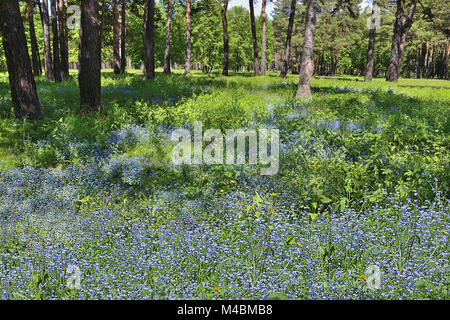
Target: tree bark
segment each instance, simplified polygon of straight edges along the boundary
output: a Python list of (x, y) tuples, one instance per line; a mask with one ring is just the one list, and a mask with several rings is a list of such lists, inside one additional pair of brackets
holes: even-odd
[(386, 80), (392, 82), (397, 82), (400, 74), (401, 62), (406, 41), (407, 36), (410, 28), (413, 22), (413, 17), (417, 4), (417, 0), (411, 0), (410, 8), (406, 17), (404, 13), (405, 4), (405, 0), (397, 0), (397, 7), (396, 16), (394, 24), (394, 32), (392, 40), (391, 48), (391, 52), (388, 70)]
[(125, 73), (126, 69), (126, 2), (125, 0), (121, 0), (121, 40), (120, 61), (120, 71), (121, 73)]
[(229, 44), (228, 29), (227, 16), (228, 0), (223, 0), (223, 6), (221, 11), (223, 30), (223, 41), (224, 49), (223, 66), (222, 75), (227, 76), (228, 76), (229, 62)]
[(378, 2), (377, 0), (373, 0), (372, 8), (371, 21), (369, 36), (369, 43), (367, 57), (367, 61), (364, 81), (372, 81), (373, 76), (374, 60), (374, 55), (376, 35), (376, 20), (378, 16)]
[(430, 44), (430, 50), (428, 58), (427, 67), (427, 77), (430, 78), (432, 77), (432, 68), (433, 58), (434, 50), (434, 46)]
[(448, 80), (448, 63), (450, 52), (450, 42), (447, 41), (446, 44), (446, 48), (443, 49), (447, 52), (445, 52), (444, 65), (444, 73), (443, 78), (446, 80)]
[(48, 0), (43, 0), (42, 7), (42, 21), (43, 25), (44, 47), (44, 64), (45, 76), (46, 80), (53, 80), (53, 64), (51, 51), (50, 36), (49, 19), (48, 4)]
[(102, 52), (103, 34), (104, 18), (105, 14), (106, 0), (104, 0), (102, 1), (101, 10), (101, 14), (99, 24), (100, 22), (99, 31), (99, 57), (100, 69), (102, 66)]
[(313, 73), (313, 61), (314, 41), (314, 37), (316, 20), (316, 16), (317, 0), (307, 0), (307, 4), (305, 24), (305, 29), (303, 47), (301, 59), (300, 70), (300, 78), (296, 95), (296, 98), (303, 97), (307, 97), (311, 96), (310, 79)]
[(145, 0), (144, 3), (143, 22), (143, 32), (142, 37), (143, 41), (142, 46), (142, 57), (141, 68), (141, 72), (145, 75), (148, 68), (148, 63), (146, 53), (146, 24), (148, 12), (148, 0)]
[(415, 67), (415, 78), (418, 79), (420, 78), (420, 64), (421, 48), (421, 44), (416, 50)]
[(267, 25), (266, 21), (267, 17), (266, 12), (266, 0), (262, 0), (261, 19), (262, 17), (262, 33), (261, 42), (262, 46), (261, 61), (261, 75), (265, 75), (266, 74), (267, 64), (267, 56), (266, 58), (267, 52), (267, 40), (266, 36), (267, 30)]
[(120, 0), (112, 0), (112, 7), (113, 29), (113, 65), (114, 73), (118, 75), (121, 71), (120, 64), (120, 33), (119, 18), (118, 1)]
[(53, 75), (55, 82), (60, 82), (62, 81), (61, 76), (61, 64), (60, 59), (59, 40), (57, 16), (57, 13), (56, 0), (52, 0), (50, 1), (51, 9), (52, 24), (53, 48)]
[(283, 60), (280, 76), (280, 77), (284, 78), (286, 76), (288, 69), (290, 56), (290, 52), (291, 48), (290, 47), (292, 35), (293, 26), (294, 22), (296, 6), (297, 0), (292, 0), (291, 5), (289, 19), (287, 31), (287, 35), (285, 45), (284, 51)]
[(146, 71), (146, 79), (155, 78), (155, 72), (154, 49), (154, 12), (155, 4), (154, 0), (148, 0), (148, 13), (146, 24), (146, 32), (145, 36), (146, 46), (146, 54), (148, 62), (148, 67)]
[(167, 14), (166, 33), (165, 43), (164, 64), (164, 73), (166, 74), (170, 74), (171, 70), (170, 65), (170, 49), (171, 29), (172, 9), (172, 0), (168, 0)]
[(191, 69), (191, 0), (186, 0), (186, 48), (185, 69), (185, 74), (189, 74)]
[(98, 111), (101, 105), (101, 68), (99, 58), (99, 30), (98, 5), (98, 0), (81, 0), (81, 22), (80, 37), (79, 60), (79, 74), (78, 76), (80, 92), (80, 104), (83, 112), (90, 111)]
[(30, 33), (30, 40), (32, 55), (32, 60), (33, 72), (35, 76), (39, 76), (41, 71), (40, 65), (39, 52), (36, 36), (35, 30), (33, 9), (32, 1), (28, 0), (27, 3), (28, 20)]
[(428, 62), (429, 50), (429, 41), (427, 41), (426, 44), (426, 51), (423, 64), (422, 73), (422, 77), (425, 78), (427, 77)]
[(256, 31), (255, 21), (254, 8), (253, 0), (249, 0), (250, 13), (251, 23), (252, 38), (253, 44), (254, 65), (254, 70), (255, 76), (259, 76), (259, 62), (258, 49)]
[(2, 0), (0, 3), (0, 26), (8, 71), (11, 90), (12, 101), (14, 108), (16, 118), (20, 119), (25, 118), (32, 120), (42, 119), (44, 116), (38, 97), (26, 40), (24, 27), (22, 21), (18, 1), (14, 0)]
[(66, 23), (67, 20), (66, 15), (66, 11), (64, 3), (64, 0), (58, 0), (58, 8), (59, 30), (60, 47), (61, 67), (61, 77), (63, 80), (69, 77), (69, 69), (68, 48), (68, 37)]

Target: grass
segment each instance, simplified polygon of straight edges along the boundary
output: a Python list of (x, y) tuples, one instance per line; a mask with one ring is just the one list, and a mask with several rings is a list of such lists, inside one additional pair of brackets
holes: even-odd
[[(62, 84), (49, 83), (42, 78), (37, 79), (38, 95), (47, 116), (38, 123), (14, 120), (6, 72), (0, 75), (0, 286), (2, 299), (419, 299), (448, 299), (450, 275), (448, 260), (449, 230), (449, 118), (450, 86), (448, 81), (402, 79), (394, 85), (379, 78), (368, 84), (356, 77), (312, 78), (313, 97), (303, 100), (294, 99), (298, 76), (290, 75), (282, 80), (275, 72), (263, 77), (253, 77), (248, 73), (233, 74), (229, 77), (194, 72), (188, 77), (177, 73), (168, 77), (159, 72), (154, 80), (146, 80), (136, 70), (121, 76), (107, 70), (102, 73), (102, 112), (80, 117), (76, 74)], [(258, 165), (223, 165), (177, 166), (170, 162), (171, 130), (181, 127), (192, 128), (193, 121), (202, 121), (204, 129), (217, 129), (274, 127), (280, 130), (280, 170), (276, 176), (260, 176)], [(370, 271), (372, 265), (380, 269), (379, 289), (370, 289), (375, 277)], [(81, 275), (80, 289), (67, 285), (79, 268)]]

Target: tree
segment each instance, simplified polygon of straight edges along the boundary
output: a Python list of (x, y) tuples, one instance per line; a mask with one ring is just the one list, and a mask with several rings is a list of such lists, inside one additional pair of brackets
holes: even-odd
[(307, 0), (307, 4), (305, 26), (305, 31), (303, 47), (301, 59), (300, 70), (300, 78), (296, 95), (296, 98), (303, 97), (307, 97), (311, 96), (310, 78), (313, 74), (314, 63), (313, 61), (314, 41), (314, 37), (316, 21), (316, 14), (317, 0)]
[(125, 73), (126, 69), (126, 0), (121, 0), (121, 40), (120, 61), (120, 71), (121, 73)]
[(81, 0), (81, 22), (80, 37), (79, 60), (79, 72), (78, 76), (80, 92), (80, 104), (83, 111), (97, 111), (101, 105), (101, 68), (100, 61), (98, 58), (100, 49), (99, 45), (100, 41), (99, 36), (99, 29), (100, 25), (98, 15), (98, 1), (94, 0)]
[(32, 55), (32, 61), (33, 71), (35, 76), (39, 76), (42, 72), (41, 66), (40, 63), (40, 59), (39, 50), (37, 42), (34, 22), (33, 5), (31, 0), (28, 0), (27, 3), (28, 20), (30, 35), (30, 40)]
[(50, 36), (49, 23), (48, 0), (43, 0), (42, 5), (42, 22), (43, 26), (44, 44), (44, 64), (45, 76), (46, 80), (53, 80), (53, 64), (51, 52)]
[(185, 74), (189, 74), (190, 73), (191, 65), (191, 0), (186, 0), (186, 49), (185, 70)]
[(59, 49), (59, 40), (57, 16), (57, 7), (56, 0), (51, 0), (51, 9), (52, 25), (53, 47), (53, 76), (56, 82), (62, 82), (61, 73), (60, 51)]
[(255, 18), (254, 11), (254, 6), (253, 1), (255, 0), (249, 0), (250, 16), (251, 22), (251, 26), (253, 45), (253, 51), (254, 65), (253, 65), (255, 76), (259, 76), (259, 61), (258, 48), (256, 34)]
[(266, 11), (266, 0), (262, 0), (262, 7), (261, 11), (262, 27), (261, 48), (261, 75), (266, 75), (267, 61), (266, 53), (267, 49), (267, 42), (266, 35), (267, 27), (266, 18), (267, 20)]
[(291, 3), (287, 33), (284, 51), (282, 66), (280, 75), (283, 79), (286, 75), (288, 70), (291, 45), (292, 31), (294, 22), (296, 6), (297, 0), (292, 0)]
[(155, 0), (148, 0), (148, 7), (146, 24), (145, 33), (145, 39), (146, 55), (148, 63), (148, 67), (146, 70), (146, 79), (155, 78), (155, 59), (154, 36), (154, 24)]
[(170, 74), (171, 70), (170, 69), (170, 47), (171, 29), (172, 9), (172, 0), (168, 0), (167, 7), (167, 15), (166, 32), (165, 43), (164, 64), (164, 73), (166, 74)]
[(223, 66), (222, 75), (227, 76), (228, 76), (229, 60), (229, 42), (228, 29), (227, 14), (228, 4), (228, 0), (223, 0), (223, 5), (221, 11), (222, 22), (223, 28), (223, 45), (224, 49)]
[(373, 0), (372, 7), (372, 11), (370, 28), (369, 39), (369, 44), (367, 54), (367, 63), (365, 73), (365, 81), (371, 81), (373, 77), (374, 59), (375, 40), (376, 36), (376, 20), (378, 16), (378, 10), (379, 10), (378, 6), (378, 2), (377, 0)]
[(146, 70), (148, 70), (147, 50), (146, 47), (146, 28), (147, 24), (148, 8), (148, 0), (145, 0), (144, 3), (143, 21), (143, 25), (142, 44), (142, 57), (141, 70), (143, 74), (146, 74)]
[(69, 75), (69, 65), (68, 42), (68, 35), (66, 9), (65, 0), (58, 0), (58, 9), (59, 31), (60, 46), (61, 68), (61, 77), (64, 81)]
[(24, 27), (22, 21), (18, 1), (14, 0), (2, 0), (0, 3), (0, 24), (3, 46), (5, 53), (9, 76), (12, 100), (16, 118), (20, 119), (25, 118), (33, 120), (42, 119), (44, 116), (38, 97), (30, 59), (27, 46)]
[(397, 82), (400, 74), (401, 62), (405, 46), (407, 36), (413, 22), (413, 17), (417, 4), (417, 0), (411, 0), (409, 9), (406, 17), (404, 12), (405, 8), (405, 0), (397, 0), (397, 8), (395, 17), (393, 38), (392, 36), (391, 52), (386, 80), (392, 82)]
[(112, 12), (113, 22), (113, 61), (114, 73), (117, 74), (121, 73), (120, 56), (120, 35), (119, 18), (118, 1), (120, 0), (112, 0), (112, 6), (113, 14)]

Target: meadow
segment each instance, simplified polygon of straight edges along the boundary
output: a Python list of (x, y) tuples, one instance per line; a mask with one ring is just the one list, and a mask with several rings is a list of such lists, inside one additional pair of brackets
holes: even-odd
[[(399, 83), (387, 83), (383, 78), (366, 83), (359, 77), (314, 77), (312, 81), (313, 97), (294, 100), (299, 76), (289, 75), (282, 80), (276, 72), (258, 78), (245, 73), (233, 73), (227, 78), (216, 73), (166, 76), (159, 71), (155, 79), (147, 80), (138, 71), (116, 76), (110, 69), (102, 71), (102, 111), (81, 115), (76, 72), (71, 72), (71, 79), (58, 84), (36, 77), (39, 98), (47, 117), (39, 122), (14, 119), (7, 72), (0, 74), (0, 299), (450, 299), (449, 239), (450, 223), (449, 172), (450, 120), (450, 85), (449, 81), (400, 79)], [(280, 167), (277, 175), (261, 177), (258, 165), (176, 165), (171, 162), (171, 131), (181, 127), (191, 129), (194, 121), (202, 121), (204, 129), (275, 128), (280, 130)], [(370, 266), (378, 267), (381, 275), (379, 288), (370, 288)], [(79, 271), (79, 286), (69, 283)]]

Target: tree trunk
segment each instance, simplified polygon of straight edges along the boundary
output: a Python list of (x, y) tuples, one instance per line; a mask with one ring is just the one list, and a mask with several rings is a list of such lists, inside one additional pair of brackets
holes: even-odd
[(283, 60), (280, 76), (280, 77), (284, 78), (286, 76), (288, 69), (290, 56), (290, 52), (291, 48), (290, 47), (292, 35), (293, 26), (294, 22), (296, 6), (297, 0), (292, 0), (291, 5), (289, 19), (287, 31), (287, 35), (285, 45), (284, 51)]
[(444, 65), (444, 71), (443, 78), (446, 80), (448, 80), (448, 63), (450, 52), (450, 42), (446, 42), (446, 48), (444, 48), (445, 52)]
[(411, 78), (410, 73), (411, 75), (411, 67), (412, 55), (413, 49), (410, 49), (408, 54), (408, 58), (405, 72), (405, 77), (407, 78)]
[(99, 58), (100, 68), (102, 68), (102, 52), (103, 34), (104, 18), (105, 14), (106, 0), (103, 0), (102, 3), (101, 10), (101, 14), (99, 24), (100, 22), (99, 31)]
[(421, 48), (421, 44), (416, 50), (415, 67), (415, 78), (418, 79), (420, 78), (420, 64)]
[(336, 76), (337, 72), (338, 59), (339, 55), (339, 51), (336, 49), (338, 51), (334, 52), (336, 53), (330, 52), (331, 58), (330, 75), (331, 76), (333, 77)]
[(53, 64), (51, 51), (50, 36), (49, 19), (48, 4), (48, 0), (43, 0), (42, 9), (43, 37), (44, 35), (44, 62), (45, 76), (46, 80), (53, 80)]
[(44, 117), (37, 94), (36, 87), (26, 41), (25, 32), (21, 17), (18, 0), (2, 0), (0, 3), (0, 27), (8, 71), (11, 90), (12, 101), (14, 108), (16, 118), (20, 119), (25, 118), (32, 120), (40, 119)]
[(125, 73), (126, 69), (126, 2), (125, 0), (121, 0), (121, 5), (122, 3), (121, 10), (121, 42), (120, 59), (121, 57), (120, 64), (120, 71), (121, 73)]
[(148, 0), (148, 9), (146, 25), (146, 35), (145, 39), (146, 43), (146, 54), (148, 62), (148, 67), (146, 71), (146, 79), (155, 78), (155, 72), (154, 49), (154, 18), (155, 0)]
[(429, 43), (427, 40), (426, 47), (426, 51), (424, 59), (422, 73), (422, 77), (425, 78), (427, 77), (428, 63), (429, 49)]
[(367, 57), (367, 61), (365, 73), (365, 77), (364, 81), (372, 81), (373, 76), (374, 60), (375, 41), (376, 37), (376, 20), (378, 16), (379, 12), (378, 11), (378, 2), (377, 0), (373, 0), (371, 19), (370, 31), (369, 34), (369, 43)]
[(143, 36), (142, 51), (142, 55), (141, 72), (144, 74), (146, 74), (146, 70), (148, 69), (148, 62), (146, 52), (146, 24), (148, 12), (148, 0), (145, 0), (144, 3), (143, 22)]
[(191, 65), (191, 15), (191, 0), (186, 0), (186, 48), (185, 69), (185, 74), (189, 74), (190, 73)]
[(64, 0), (58, 0), (57, 3), (58, 9), (59, 31), (60, 46), (61, 68), (61, 77), (64, 81), (69, 75), (68, 46), (68, 38), (66, 26), (66, 12), (64, 4)]
[(169, 74), (171, 73), (170, 64), (170, 49), (171, 29), (172, 9), (172, 0), (168, 0), (167, 14), (166, 33), (165, 43), (164, 64), (164, 72), (165, 74)]
[(433, 58), (434, 50), (434, 46), (430, 44), (430, 52), (428, 57), (427, 68), (427, 77), (430, 78), (432, 77), (432, 68)]
[(98, 0), (81, 0), (81, 22), (80, 37), (79, 60), (79, 74), (78, 76), (80, 92), (80, 104), (83, 111), (97, 111), (101, 105), (101, 67), (99, 59), (99, 27), (100, 27), (98, 15)]
[(113, 66), (115, 74), (119, 74), (121, 72), (120, 65), (120, 33), (119, 18), (118, 1), (120, 0), (113, 0), (112, 4), (113, 32), (113, 62), (114, 66)]
[(402, 58), (407, 36), (410, 28), (413, 22), (413, 16), (416, 8), (417, 0), (411, 0), (409, 11), (406, 17), (404, 13), (405, 0), (397, 0), (397, 7), (396, 16), (394, 24), (394, 32), (392, 40), (391, 48), (391, 52), (388, 70), (386, 78), (386, 81), (397, 82), (399, 77)]
[(39, 76), (41, 71), (40, 65), (39, 52), (36, 36), (34, 22), (34, 18), (32, 1), (28, 0), (27, 3), (28, 19), (30, 34), (30, 40), (32, 55), (32, 61), (33, 71), (35, 76)]
[(255, 76), (259, 76), (259, 62), (258, 49), (256, 31), (255, 20), (253, 0), (249, 0), (250, 13), (251, 23), (252, 38), (253, 44), (254, 65), (254, 70)]
[(57, 16), (56, 0), (52, 0), (50, 1), (51, 11), (52, 27), (53, 45), (53, 75), (55, 82), (62, 82), (61, 75), (60, 51), (59, 48), (59, 40)]
[(223, 66), (222, 75), (227, 76), (228, 76), (229, 60), (229, 42), (228, 31), (227, 16), (228, 0), (223, 0), (223, 6), (221, 12), (223, 28), (223, 39), (224, 49)]
[(266, 21), (267, 17), (266, 12), (266, 0), (262, 0), (262, 7), (261, 11), (262, 23), (262, 33), (261, 42), (262, 46), (261, 61), (261, 75), (265, 75), (266, 74), (267, 64), (267, 60), (266, 56), (267, 52), (267, 45), (266, 32), (267, 26)]
[(307, 97), (311, 96), (310, 79), (313, 73), (313, 60), (314, 42), (314, 38), (316, 19), (316, 14), (317, 0), (307, 0), (307, 4), (305, 24), (305, 29), (303, 47), (301, 59), (300, 72), (300, 78), (296, 95), (296, 98), (303, 97)]

